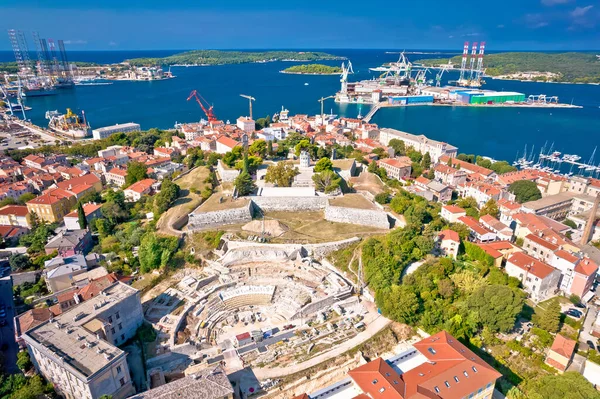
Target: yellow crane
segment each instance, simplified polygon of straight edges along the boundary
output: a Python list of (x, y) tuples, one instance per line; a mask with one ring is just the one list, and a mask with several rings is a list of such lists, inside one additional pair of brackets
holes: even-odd
[(248, 95), (240, 94), (240, 96), (249, 100), (249, 115), (250, 119), (253, 119), (252, 110), (252, 104), (255, 99), (254, 97)]

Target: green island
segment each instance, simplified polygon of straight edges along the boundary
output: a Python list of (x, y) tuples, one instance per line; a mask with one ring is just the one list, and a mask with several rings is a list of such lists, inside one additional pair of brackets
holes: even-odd
[[(581, 53), (577, 52), (561, 53), (519, 52), (508, 52), (488, 55), (484, 56), (484, 63), (486, 70), (486, 75), (493, 77), (499, 77), (510, 79), (556, 82), (585, 83), (600, 83), (600, 61), (594, 53)], [(414, 61), (429, 66), (438, 66), (449, 62), (455, 65), (460, 65), (462, 56), (458, 55), (451, 58), (429, 59), (422, 59)]]
[[(19, 70), (18, 66), (16, 62), (1, 62), (0, 65), (0, 71), (8, 73), (17, 73)], [(78, 62), (72, 62), (72, 64), (74, 64), (78, 67), (88, 67), (99, 66), (99, 64), (91, 62), (82, 62), (76, 61)]]
[(162, 58), (136, 58), (125, 61), (134, 66), (165, 65), (190, 65), (194, 66), (205, 65), (214, 65), (235, 64), (278, 61), (306, 61), (329, 60), (341, 60), (346, 58), (320, 52), (275, 51), (254, 52), (238, 51), (202, 50), (194, 50)]
[(319, 75), (336, 75), (342, 72), (341, 68), (336, 66), (330, 66), (322, 64), (304, 64), (302, 65), (297, 65), (284, 69), (281, 73), (292, 74), (296, 74)]

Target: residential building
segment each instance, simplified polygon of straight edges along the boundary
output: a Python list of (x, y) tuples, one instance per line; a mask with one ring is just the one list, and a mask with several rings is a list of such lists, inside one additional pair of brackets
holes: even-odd
[(327, 393), (335, 394), (336, 398), (366, 399), (370, 398), (389, 399), (417, 399), (428, 398), (451, 399), (467, 398), (478, 399), (492, 399), (495, 383), (502, 375), (447, 332), (442, 331), (414, 344), (412, 348), (387, 360), (378, 358), (349, 371), (347, 378), (312, 394), (301, 394), (293, 398), (312, 399), (329, 397)]
[(440, 214), (442, 218), (450, 223), (457, 223), (459, 218), (466, 215), (466, 211), (464, 209), (454, 205), (445, 205), (441, 207), (441, 212)]
[(524, 288), (534, 302), (540, 302), (556, 295), (561, 275), (560, 271), (551, 266), (536, 259), (522, 252), (516, 252), (509, 257), (506, 263), (505, 270), (509, 276), (516, 277), (521, 281)]
[(588, 258), (581, 258), (565, 250), (561, 249), (554, 252), (550, 265), (561, 271), (562, 275), (560, 285), (560, 289), (567, 295), (576, 295), (582, 299), (589, 299), (590, 294), (594, 295), (591, 291), (598, 269), (598, 265), (592, 260)]
[(105, 174), (106, 183), (117, 187), (121, 187), (125, 184), (127, 173), (126, 169), (117, 168), (113, 168)]
[(517, 213), (521, 211), (521, 205), (515, 202), (505, 199), (501, 199), (497, 201), (497, 205), (500, 212), (499, 220), (506, 225), (513, 228), (515, 223), (512, 216)]
[(69, 213), (71, 208), (75, 205), (76, 199), (74, 195), (60, 188), (48, 189), (41, 195), (31, 200), (26, 203), (28, 209), (30, 213), (34, 213), (42, 220), (49, 223), (60, 222), (65, 215)]
[(557, 334), (549, 351), (546, 356), (545, 363), (555, 368), (561, 373), (565, 372), (569, 366), (572, 360), (576, 345), (576, 341), (567, 338), (559, 334)]
[(468, 172), (468, 174), (478, 175), (480, 177), (492, 181), (496, 179), (497, 175), (494, 171), (456, 158), (456, 155), (453, 156), (445, 155), (440, 157), (439, 163), (451, 166), (456, 169), (462, 170)]
[(49, 291), (55, 293), (71, 287), (73, 286), (73, 277), (77, 275), (85, 273), (88, 269), (88, 268), (84, 255), (79, 254), (64, 257), (58, 256), (45, 262), (44, 277)]
[(545, 216), (538, 216), (532, 213), (516, 212), (511, 216), (515, 222), (515, 236), (518, 238), (522, 238), (532, 233), (537, 234), (540, 232), (547, 233), (550, 231), (563, 235), (572, 228)]
[(92, 192), (101, 192), (103, 188), (102, 182), (100, 178), (94, 174), (90, 173), (85, 175), (60, 182), (56, 184), (58, 188), (62, 189), (74, 195), (77, 200), (81, 198), (85, 195)]
[(158, 181), (148, 178), (137, 182), (133, 184), (124, 190), (124, 195), (126, 200), (132, 202), (136, 202), (140, 200), (143, 195), (148, 195), (153, 193), (153, 188)]
[(122, 283), (117, 282), (103, 290), (100, 294), (35, 327), (30, 329), (22, 334), (32, 361), (38, 372), (51, 382), (58, 393), (70, 399), (81, 398), (98, 398), (103, 395), (111, 395), (113, 399), (123, 399), (135, 393), (126, 359), (126, 353), (117, 347), (135, 335), (136, 331), (143, 321), (143, 314), (139, 291)]
[(60, 256), (69, 256), (77, 254), (87, 254), (92, 246), (91, 232), (85, 228), (84, 230), (69, 230), (63, 231), (49, 240), (45, 247), (46, 254), (52, 254), (53, 252), (57, 251)]
[(464, 224), (469, 228), (470, 232), (470, 237), (472, 241), (485, 243), (486, 242), (494, 241), (497, 239), (497, 235), (493, 232), (485, 227), (472, 217), (468, 216), (463, 216), (458, 218), (458, 222)]
[(409, 157), (402, 156), (404, 157), (392, 158), (385, 158), (378, 161), (378, 165), (386, 170), (387, 174), (389, 178), (400, 180), (405, 180), (410, 178), (411, 172), (411, 166), (412, 162)]
[(23, 349), (25, 347), (25, 343), (22, 338), (22, 334), (29, 330), (38, 326), (61, 313), (53, 313), (51, 308), (33, 308), (19, 315), (14, 318), (15, 340)]
[(454, 231), (446, 229), (440, 232), (436, 240), (435, 246), (438, 252), (442, 255), (451, 257), (455, 259), (458, 255), (460, 244), (460, 239), (458, 233)]
[(499, 240), (510, 241), (514, 232), (507, 226), (494, 217), (488, 214), (485, 215), (480, 217), (479, 221), (482, 225), (490, 230), (496, 234)]
[[(82, 206), (88, 225), (92, 222), (91, 221), (102, 216), (101, 209), (101, 205), (94, 203), (88, 203)], [(79, 221), (79, 214), (77, 209), (64, 216), (64, 220), (65, 226), (67, 230), (80, 230), (85, 226), (80, 226)]]
[(476, 243), (476, 245), (485, 251), (489, 255), (494, 259), (494, 266), (498, 267), (502, 267), (503, 261), (507, 259), (510, 255), (516, 252), (521, 252), (520, 248), (512, 244), (508, 241), (493, 241), (495, 242), (481, 243)]
[(130, 399), (228, 399), (233, 399), (234, 395), (234, 390), (225, 372), (218, 366), (211, 366), (203, 370), (184, 377), (131, 397)]
[(13, 226), (26, 228), (30, 228), (29, 210), (27, 206), (23, 205), (6, 205), (0, 209), (0, 225), (9, 226)]
[(457, 187), (465, 183), (467, 179), (467, 172), (464, 170), (457, 169), (445, 164), (439, 163), (434, 168), (434, 173), (435, 179), (445, 184), (449, 185), (453, 187)]
[(423, 135), (416, 135), (389, 128), (382, 128), (379, 133), (379, 140), (383, 145), (388, 146), (391, 139), (397, 139), (403, 142), (406, 147), (411, 147), (423, 154), (429, 153), (433, 163), (437, 163), (440, 158), (444, 156), (455, 158), (457, 154), (458, 148), (446, 143), (430, 139)]
[(255, 121), (249, 117), (239, 117), (236, 124), (239, 129), (243, 131), (247, 134), (252, 134), (255, 130)]
[(554, 252), (561, 248), (556, 243), (550, 242), (553, 240), (546, 240), (542, 232), (537, 234), (530, 234), (525, 237), (523, 243), (523, 250), (529, 255), (546, 263), (551, 263), (553, 258)]
[(232, 149), (241, 144), (237, 141), (226, 136), (220, 136), (216, 141), (216, 148), (215, 152), (222, 154), (232, 151)]
[(141, 129), (140, 125), (136, 123), (131, 122), (129, 123), (117, 124), (115, 125), (93, 129), (92, 131), (93, 139), (97, 140), (106, 138), (113, 134), (121, 132), (123, 133), (127, 133), (131, 132), (140, 131)]
[(571, 210), (574, 194), (572, 193), (565, 192), (545, 197), (538, 200), (526, 202), (522, 204), (522, 211), (528, 213), (532, 213), (539, 216), (545, 216), (551, 219), (559, 221), (560, 220), (564, 220), (569, 214)]
[(29, 229), (27, 228), (15, 226), (0, 225), (0, 236), (7, 244), (7, 245), (11, 246), (16, 242), (19, 237), (29, 232)]
[(503, 197), (503, 193), (501, 189), (491, 184), (479, 181), (474, 181), (470, 182), (467, 182), (462, 185), (458, 187), (458, 192), (460, 197), (473, 197), (476, 201), (478, 206), (481, 207), (485, 205), (489, 200), (499, 201)]

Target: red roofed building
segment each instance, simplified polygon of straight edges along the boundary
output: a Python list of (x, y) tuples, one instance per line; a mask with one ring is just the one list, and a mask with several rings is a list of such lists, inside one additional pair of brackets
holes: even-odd
[(107, 184), (111, 184), (117, 187), (121, 187), (126, 184), (125, 183), (127, 172), (125, 169), (115, 168), (113, 168), (105, 174), (105, 177)]
[(467, 178), (467, 173), (466, 171), (454, 168), (446, 164), (439, 163), (434, 168), (434, 173), (435, 179), (440, 181), (445, 184), (456, 187), (465, 183)]
[(561, 278), (561, 272), (555, 268), (532, 257), (522, 252), (516, 252), (509, 257), (506, 264), (505, 269), (508, 275), (518, 278), (522, 283), (524, 289), (535, 302), (539, 302), (554, 296), (557, 294), (559, 282)]
[[(492, 199), (496, 201), (500, 200), (504, 194), (501, 188), (491, 184), (479, 181), (471, 181), (463, 184), (458, 187), (458, 192), (460, 197), (473, 197), (476, 201), (479, 207), (481, 207), (490, 200)], [(505, 194), (511, 196), (513, 194)]]
[(438, 235), (436, 242), (436, 249), (444, 256), (449, 256), (455, 259), (457, 257), (460, 245), (460, 238), (457, 232), (448, 229), (440, 232)]
[(480, 217), (479, 221), (482, 225), (490, 230), (496, 234), (500, 240), (511, 240), (513, 233), (512, 229), (507, 226), (494, 217), (488, 214), (487, 214)]
[(148, 178), (137, 182), (133, 184), (124, 190), (124, 194), (127, 201), (136, 202), (140, 200), (143, 195), (151, 194), (153, 191), (153, 185), (157, 183), (157, 181), (153, 179)]
[(30, 228), (29, 215), (29, 211), (26, 205), (6, 205), (0, 209), (0, 225), (14, 226), (26, 228)]
[[(451, 166), (456, 169), (465, 170), (472, 173), (478, 174), (484, 177), (489, 178), (493, 178), (497, 175), (495, 172), (489, 169), (464, 161), (460, 160), (456, 158), (452, 158), (451, 161)], [(444, 155), (439, 158), (439, 163), (448, 165), (450, 160), (450, 156)]]
[(554, 252), (560, 248), (552, 239), (546, 240), (543, 233), (539, 232), (538, 234), (529, 234), (524, 238), (523, 245), (523, 250), (529, 255), (535, 258), (547, 263), (551, 263), (553, 256)]
[(588, 258), (584, 258), (580, 261), (579, 261), (574, 269), (574, 274), (572, 280), (572, 282), (568, 288), (568, 294), (573, 294), (583, 298), (587, 296), (591, 289), (598, 271), (598, 266), (595, 262)]
[(494, 258), (494, 265), (501, 268), (503, 260), (507, 259), (510, 255), (516, 252), (521, 252), (521, 249), (508, 241), (493, 241), (495, 242), (483, 243), (477, 243), (476, 245), (483, 249), (486, 253)]
[(78, 199), (91, 192), (101, 192), (103, 187), (101, 179), (92, 173), (79, 177), (77, 177), (57, 183), (57, 187), (71, 193)]
[(410, 178), (412, 161), (408, 157), (402, 156), (404, 157), (392, 158), (386, 158), (378, 161), (378, 165), (386, 170), (388, 177), (399, 180), (405, 180)]
[(62, 221), (63, 218), (76, 203), (76, 197), (71, 193), (59, 188), (45, 190), (43, 194), (31, 200), (26, 203), (28, 209), (30, 213), (34, 213), (42, 220), (51, 223)]
[(235, 336), (235, 342), (236, 347), (239, 347), (244, 346), (253, 342), (251, 334), (248, 332), (244, 332), (246, 333), (239, 334)]
[(457, 221), (460, 223), (464, 224), (469, 228), (470, 232), (470, 237), (472, 241), (477, 242), (486, 242), (495, 241), (497, 237), (495, 233), (485, 227), (472, 217), (468, 216), (460, 216)]
[[(101, 205), (93, 203), (88, 203), (83, 205), (83, 209), (88, 225), (92, 220), (97, 218), (101, 216)], [(79, 225), (79, 215), (77, 209), (64, 216), (64, 220), (65, 226), (68, 230), (76, 230), (84, 228)]]
[(231, 151), (233, 151), (231, 150), (240, 144), (239, 142), (230, 138), (226, 136), (221, 136), (216, 140), (216, 144), (215, 151), (216, 152), (220, 154), (224, 154)]
[(576, 341), (566, 338), (558, 333), (546, 357), (545, 363), (557, 369), (561, 373), (565, 372), (570, 364), (576, 345)]
[(441, 211), (440, 216), (450, 223), (456, 223), (461, 216), (466, 216), (466, 212), (463, 208), (453, 205), (443, 205)]

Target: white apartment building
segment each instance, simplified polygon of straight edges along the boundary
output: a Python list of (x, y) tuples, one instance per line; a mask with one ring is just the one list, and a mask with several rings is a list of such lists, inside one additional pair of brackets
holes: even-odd
[(105, 289), (98, 295), (31, 329), (22, 335), (33, 363), (38, 371), (53, 384), (57, 392), (69, 399), (96, 399), (103, 395), (111, 395), (113, 399), (123, 399), (135, 393), (126, 360), (126, 353), (117, 347), (135, 335), (136, 331), (143, 321), (143, 314), (139, 291), (121, 282), (117, 282)]
[(522, 282), (524, 289), (530, 296), (534, 302), (539, 302), (555, 296), (557, 294), (559, 282), (561, 278), (561, 272), (553, 267), (534, 258), (522, 252), (513, 253), (508, 259), (505, 268), (508, 275), (517, 278)]
[(238, 128), (244, 131), (245, 133), (250, 134), (255, 131), (255, 121), (252, 119), (248, 117), (239, 117), (236, 124)]
[(447, 143), (430, 139), (423, 135), (416, 135), (389, 128), (382, 128), (379, 133), (379, 140), (381, 144), (388, 146), (391, 139), (397, 139), (403, 141), (406, 147), (411, 147), (423, 154), (428, 152), (430, 155), (433, 163), (437, 163), (440, 157), (446, 155), (452, 158), (456, 157), (458, 150), (458, 148)]
[(92, 130), (93, 139), (97, 140), (106, 138), (113, 134), (121, 132), (124, 133), (139, 131), (141, 130), (140, 125), (136, 123), (130, 122), (131, 123), (116, 124), (116, 125), (99, 128)]

